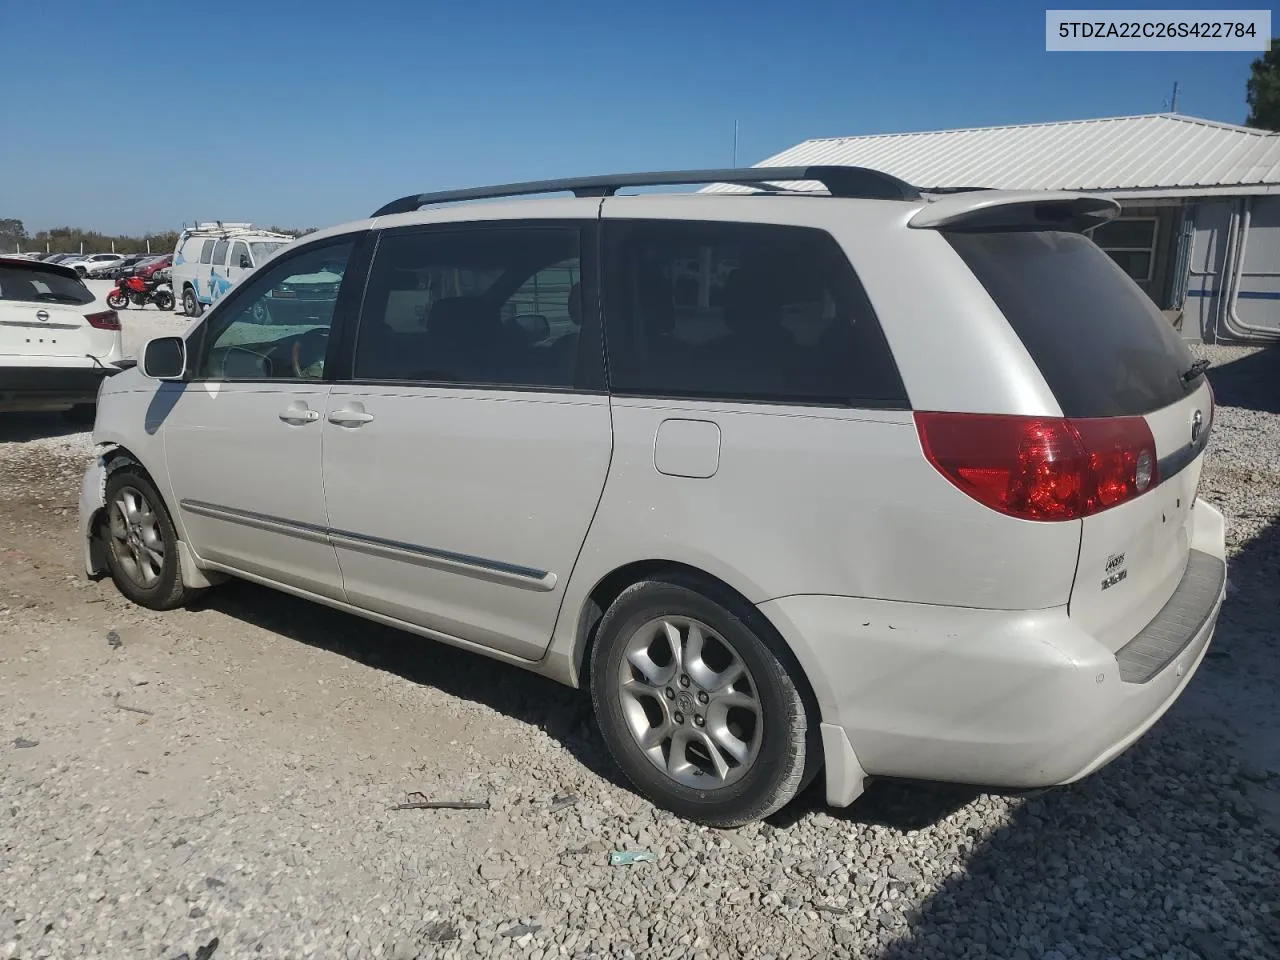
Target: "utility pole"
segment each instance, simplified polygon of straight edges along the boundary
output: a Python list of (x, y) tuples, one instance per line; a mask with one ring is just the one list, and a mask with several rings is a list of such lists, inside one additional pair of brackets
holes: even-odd
[(1172, 94), (1170, 108), (1171, 113), (1177, 113), (1177, 102), (1179, 86), (1179, 82), (1175, 81)]
[(738, 163), (738, 153), (739, 131), (739, 121), (735, 120), (734, 128), (733, 149), (733, 158), (732, 167), (736, 170)]

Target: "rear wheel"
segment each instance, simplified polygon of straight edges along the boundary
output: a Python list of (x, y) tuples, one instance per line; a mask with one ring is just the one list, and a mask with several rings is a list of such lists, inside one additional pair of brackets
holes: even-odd
[(198, 318), (201, 314), (202, 308), (193, 288), (189, 286), (184, 288), (182, 298), (184, 313), (187, 317), (194, 318)]
[(611, 753), (638, 790), (656, 804), (686, 818), (717, 827), (735, 827), (770, 815), (792, 799), (813, 771), (816, 758), (808, 713), (787, 657), (768, 623), (748, 604), (710, 584), (674, 577), (641, 582), (623, 592), (602, 618), (591, 668), (591, 688), (598, 722)]
[(139, 605), (156, 610), (168, 610), (183, 605), (198, 592), (185, 587), (182, 581), (176, 534), (171, 518), (152, 482), (137, 466), (124, 466), (109, 474), (106, 486), (106, 510), (107, 566), (114, 582), (122, 594)]
[(155, 303), (158, 309), (165, 311), (172, 311), (175, 305), (175, 299), (170, 291), (162, 290), (155, 293)]

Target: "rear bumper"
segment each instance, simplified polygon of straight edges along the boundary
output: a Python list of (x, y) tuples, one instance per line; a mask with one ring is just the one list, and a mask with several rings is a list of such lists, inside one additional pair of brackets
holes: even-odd
[(1192, 563), (1165, 610), (1118, 655), (1073, 624), (1066, 607), (1032, 611), (1004, 611), (932, 606), (825, 596), (797, 596), (766, 602), (760, 607), (790, 643), (812, 683), (821, 709), (828, 764), (828, 801), (843, 805), (856, 797), (861, 773), (1015, 788), (1042, 787), (1072, 782), (1106, 765), (1150, 729), (1180, 695), (1205, 656), (1225, 593), (1224, 522), (1218, 510), (1196, 501)]
[(0, 411), (33, 411), (62, 409), (78, 404), (95, 402), (102, 379), (119, 371), (116, 367), (80, 366), (6, 366), (0, 357)]

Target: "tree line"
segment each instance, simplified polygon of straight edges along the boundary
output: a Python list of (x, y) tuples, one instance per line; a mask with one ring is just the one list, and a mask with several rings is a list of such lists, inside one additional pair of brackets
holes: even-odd
[[(170, 253), (175, 249), (179, 235), (178, 231), (149, 232), (140, 236), (108, 234), (69, 226), (57, 227), (28, 234), (22, 221), (14, 218), (0, 218), (0, 253), (39, 251), (70, 253), (97, 253), (114, 252), (124, 254), (139, 254), (149, 252), (157, 254)], [(316, 227), (300, 230), (271, 226), (265, 230), (299, 236), (316, 231)]]

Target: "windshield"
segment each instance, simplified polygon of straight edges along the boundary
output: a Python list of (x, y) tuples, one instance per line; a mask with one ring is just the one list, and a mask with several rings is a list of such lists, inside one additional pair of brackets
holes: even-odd
[(80, 280), (49, 271), (0, 266), (0, 300), (11, 301), (61, 303), (81, 305), (93, 302), (94, 296)]
[(260, 265), (278, 249), (284, 243), (269, 241), (259, 241), (249, 243), (253, 261), (255, 265)]

